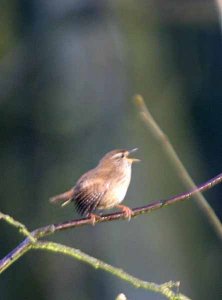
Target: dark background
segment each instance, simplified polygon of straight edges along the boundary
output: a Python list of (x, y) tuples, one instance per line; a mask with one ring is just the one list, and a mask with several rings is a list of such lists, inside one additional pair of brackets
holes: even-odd
[[(196, 183), (201, 183), (221, 172), (222, 156), (222, 53), (220, 15), (215, 1), (154, 1), (52, 0), (48, 1), (2, 0), (0, 6), (0, 147), (1, 192), (0, 211), (7, 213), (27, 225), (30, 230), (43, 225), (68, 220), (76, 217), (73, 206), (60, 209), (49, 204), (48, 198), (71, 187), (82, 173), (95, 166), (102, 155), (111, 149), (140, 147), (137, 155), (143, 162), (133, 167), (132, 181), (124, 204), (135, 207), (185, 191), (184, 187), (163, 151), (152, 137), (140, 119), (131, 97), (136, 93), (141, 93), (154, 116), (169, 137), (185, 165)], [(127, 222), (119, 222), (71, 230), (54, 235), (51, 239), (79, 249), (110, 264), (117, 266), (142, 279), (159, 283), (174, 280), (182, 281), (180, 291), (195, 300), (222, 299), (221, 268), (221, 243), (193, 199)], [(2, 274), (0, 284), (0, 299), (48, 299), (114, 299), (118, 293), (123, 292), (131, 299), (164, 299), (159, 295), (136, 289), (109, 274), (94, 269), (80, 262), (64, 256), (43, 252), (29, 252)], [(0, 226), (0, 257), (4, 256), (23, 239), (15, 229), (1, 221)], [(222, 219), (221, 186), (208, 191), (205, 196)]]

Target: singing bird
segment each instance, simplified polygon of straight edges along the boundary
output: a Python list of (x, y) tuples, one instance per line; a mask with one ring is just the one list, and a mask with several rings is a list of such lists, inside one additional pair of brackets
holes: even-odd
[(97, 219), (101, 218), (91, 212), (97, 209), (110, 209), (114, 207), (121, 209), (124, 213), (125, 217), (129, 219), (133, 213), (129, 207), (119, 204), (124, 200), (131, 178), (131, 171), (132, 163), (140, 161), (139, 159), (131, 158), (130, 154), (136, 151), (137, 148), (130, 150), (113, 150), (109, 152), (99, 161), (98, 165), (81, 176), (74, 187), (63, 193), (50, 198), (50, 202), (55, 203), (59, 203), (63, 206), (73, 201), (75, 205), (77, 212), (83, 215), (90, 217), (93, 225)]

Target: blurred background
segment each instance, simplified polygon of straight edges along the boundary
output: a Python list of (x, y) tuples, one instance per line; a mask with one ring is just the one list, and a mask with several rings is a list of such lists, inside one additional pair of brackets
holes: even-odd
[[(133, 167), (132, 181), (124, 203), (132, 207), (142, 206), (152, 201), (169, 197), (186, 190), (165, 154), (141, 121), (132, 99), (135, 92), (143, 95), (150, 110), (170, 139), (182, 160), (196, 183), (202, 183), (222, 171), (222, 84), (221, 1), (198, 0), (194, 1), (183, 0), (117, 1), (93, 0), (31, 0), (2, 0), (0, 6), (0, 148), (1, 192), (0, 211), (7, 213), (27, 225), (30, 230), (47, 224), (61, 222), (77, 217), (72, 206), (62, 209), (49, 203), (48, 198), (71, 187), (82, 173), (95, 166), (103, 154), (115, 148), (139, 148), (137, 155), (143, 162)], [(181, 280), (181, 291), (194, 300), (222, 299), (221, 269), (222, 261), (221, 242), (193, 199), (135, 219), (130, 222), (116, 222), (70, 230), (55, 235), (49, 238), (76, 248), (145, 280), (161, 283), (171, 280)], [(28, 253), (2, 274), (0, 283), (1, 299), (36, 299), (40, 300), (77, 299), (113, 299), (122, 291), (130, 299), (165, 299), (159, 295), (137, 289), (105, 272), (93, 269), (89, 266), (65, 256), (36, 251)], [(0, 257), (4, 256), (23, 239), (15, 229), (0, 222)], [(204, 194), (218, 215), (222, 219), (221, 186), (218, 186)]]

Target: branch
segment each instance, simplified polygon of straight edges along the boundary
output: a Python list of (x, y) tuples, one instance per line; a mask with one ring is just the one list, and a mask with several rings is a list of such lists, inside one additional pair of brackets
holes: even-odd
[(32, 249), (36, 249), (45, 250), (53, 252), (60, 253), (70, 256), (76, 259), (84, 262), (97, 269), (100, 269), (110, 273), (119, 278), (129, 283), (137, 288), (140, 288), (148, 290), (159, 293), (163, 295), (169, 299), (177, 299), (190, 300), (186, 296), (176, 293), (171, 290), (173, 288), (178, 288), (180, 283), (171, 281), (160, 285), (154, 283), (141, 280), (129, 274), (123, 270), (115, 267), (95, 258), (88, 255), (77, 249), (72, 248), (61, 244), (46, 241), (42, 242), (38, 241), (38, 242), (32, 245)]
[[(60, 244), (46, 241), (42, 242), (37, 240), (37, 235), (39, 239), (39, 237), (43, 236), (42, 230), (38, 229), (30, 233), (23, 224), (15, 220), (11, 217), (0, 212), (0, 219), (3, 219), (10, 224), (20, 229), (20, 231), (22, 227), (23, 234), (28, 236), (22, 243), (4, 258), (0, 262), (0, 274), (19, 258), (27, 252), (32, 249), (43, 250), (59, 253), (69, 256), (86, 263), (97, 269), (100, 269), (110, 273), (119, 278), (138, 288), (149, 290), (163, 295), (167, 298), (171, 300), (191, 300), (183, 294), (173, 292), (171, 288), (179, 288), (180, 283), (171, 281), (164, 283), (160, 285), (154, 283), (141, 280), (129, 274), (123, 270), (112, 266), (102, 261), (90, 256), (79, 250)], [(55, 232), (54, 225), (50, 225), (45, 227), (44, 234), (49, 234)]]
[[(155, 210), (159, 209), (165, 206), (167, 206), (186, 200), (190, 198), (199, 192), (203, 192), (208, 190), (218, 184), (222, 182), (222, 172), (220, 174), (206, 182), (200, 185), (194, 189), (188, 192), (180, 194), (164, 200), (155, 201), (145, 206), (132, 209), (133, 213), (131, 217), (132, 219), (142, 214), (148, 213)], [(86, 225), (92, 225), (90, 218), (83, 218), (81, 219), (73, 220), (62, 223), (51, 225), (38, 229), (34, 231), (34, 237), (45, 236), (50, 234), (54, 232), (60, 231), (71, 228), (78, 227)], [(108, 222), (116, 220), (121, 220), (125, 219), (124, 212), (118, 212), (114, 213), (101, 215), (99, 219), (96, 219), (96, 223)]]
[(0, 220), (2, 219), (8, 223), (9, 224), (19, 229), (19, 232), (23, 234), (25, 236), (29, 237), (32, 242), (35, 242), (36, 240), (33, 236), (31, 232), (29, 232), (25, 225), (16, 220), (10, 216), (2, 213), (0, 211)]
[[(185, 193), (180, 194), (165, 200), (159, 200), (151, 203), (145, 206), (133, 209), (133, 213), (132, 218), (136, 217), (142, 214), (148, 213), (161, 208), (167, 206), (183, 201), (190, 198), (199, 192), (203, 192), (209, 189), (222, 182), (222, 173), (219, 175), (200, 185), (195, 189)], [(52, 234), (56, 232), (68, 229), (82, 226), (87, 225), (92, 225), (90, 218), (83, 218), (81, 219), (73, 220), (62, 223), (48, 225), (34, 230), (31, 234), (34, 239), (38, 239)], [(30, 249), (30, 245), (33, 243), (28, 236), (25, 240), (2, 259), (0, 261), (0, 274), (10, 266), (14, 262)], [(120, 220), (125, 218), (123, 212), (116, 212), (116, 213), (101, 215), (100, 219), (96, 219), (96, 223), (109, 222), (109, 221)]]
[[(170, 142), (168, 138), (158, 125), (152, 116), (147, 107), (141, 95), (136, 95), (134, 98), (142, 119), (148, 128), (156, 139), (161, 145), (171, 161), (176, 170), (178, 175), (184, 183), (188, 189), (195, 189), (196, 186), (193, 180), (182, 163), (175, 150)], [(220, 239), (222, 240), (222, 225), (219, 219), (212, 208), (202, 194), (198, 192), (194, 196), (199, 206), (215, 230)]]

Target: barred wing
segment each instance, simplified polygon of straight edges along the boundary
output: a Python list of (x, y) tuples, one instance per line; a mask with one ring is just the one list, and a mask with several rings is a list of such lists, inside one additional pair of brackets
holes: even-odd
[(97, 208), (104, 195), (106, 191), (103, 186), (99, 185), (94, 185), (92, 189), (92, 187), (83, 187), (76, 185), (75, 190), (74, 201), (77, 212), (82, 215), (87, 215), (89, 214)]

